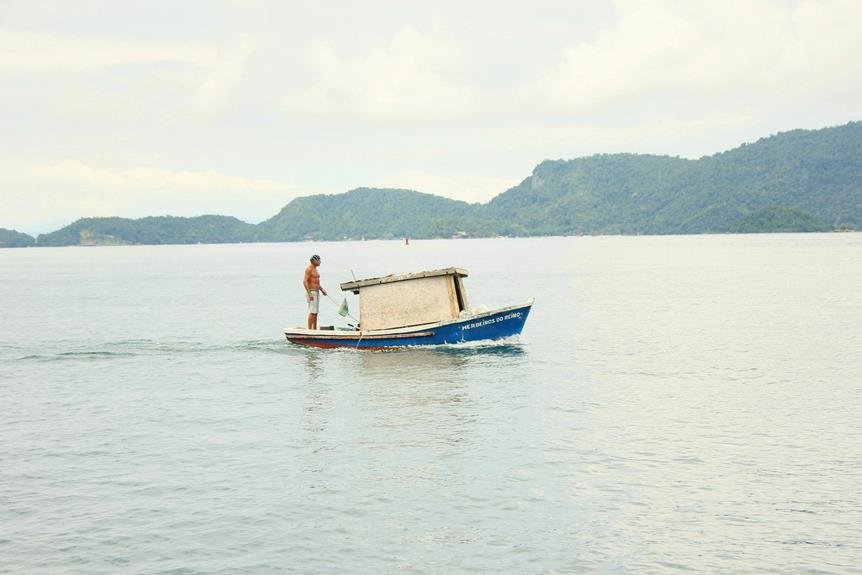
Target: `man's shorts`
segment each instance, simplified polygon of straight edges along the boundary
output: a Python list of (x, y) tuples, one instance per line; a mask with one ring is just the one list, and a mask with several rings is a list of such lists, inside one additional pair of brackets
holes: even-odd
[(317, 290), (310, 290), (313, 297), (312, 301), (308, 301), (308, 313), (313, 314), (318, 314), (319, 310), (320, 292)]

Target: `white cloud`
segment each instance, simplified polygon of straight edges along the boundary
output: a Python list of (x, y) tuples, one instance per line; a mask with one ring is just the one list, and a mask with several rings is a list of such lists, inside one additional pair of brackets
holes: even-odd
[(203, 191), (231, 189), (265, 193), (274, 192), (282, 193), (289, 189), (286, 185), (269, 180), (252, 179), (226, 175), (213, 171), (170, 171), (159, 168), (143, 167), (115, 170), (93, 167), (78, 161), (68, 159), (52, 165), (39, 165), (31, 167), (31, 173), (38, 179), (58, 182), (126, 190), (135, 190), (172, 189), (180, 191)]
[(357, 117), (378, 121), (401, 121), (456, 118), (475, 110), (479, 99), (477, 92), (458, 78), (460, 54), (456, 47), (411, 29), (401, 29), (386, 46), (378, 46), (363, 55), (344, 56), (329, 43), (316, 43), (309, 53), (309, 60), (314, 76), (313, 86), (284, 98), (284, 110), (289, 115), (306, 115), (316, 117)]
[(218, 52), (213, 46), (198, 44), (168, 43), (159, 44), (74, 37), (0, 29), (0, 69), (29, 71), (61, 69), (85, 69), (104, 68), (121, 64), (140, 62), (182, 62), (201, 67), (212, 67), (217, 61)]
[[(128, 109), (136, 113), (149, 102), (164, 109), (163, 95), (172, 93), (191, 94), (190, 105), (193, 111), (203, 114), (214, 114), (224, 111), (229, 105), (233, 94), (242, 81), (247, 62), (255, 49), (248, 35), (239, 34), (234, 42), (219, 46), (214, 44), (148, 43), (50, 35), (0, 29), (0, 72), (5, 70), (31, 72), (42, 71), (78, 72), (103, 69), (126, 64), (143, 63), (161, 64), (170, 63), (185, 63), (200, 69), (200, 73), (191, 76), (171, 71), (165, 68), (136, 72), (137, 84), (134, 93), (117, 97), (115, 91), (123, 86), (122, 81), (104, 85), (89, 81), (68, 86), (56, 96), (61, 105), (79, 114), (94, 114), (101, 110), (107, 110), (111, 116)], [(186, 98), (176, 94), (176, 104)]]
[(614, 27), (601, 30), (593, 42), (571, 45), (565, 49), (560, 63), (528, 90), (556, 108), (567, 111), (584, 112), (608, 105), (620, 105), (656, 95), (671, 94), (677, 97), (698, 97), (708, 101), (722, 95), (739, 94), (754, 97), (764, 96), (781, 100), (788, 95), (816, 91), (825, 83), (851, 76), (855, 85), (859, 85), (862, 74), (858, 56), (862, 51), (862, 35), (858, 34), (858, 23), (862, 17), (862, 3), (849, 0), (804, 0), (797, 3), (732, 1), (728, 2), (686, 2), (679, 0), (656, 0), (652, 2), (621, 0), (617, 4), (617, 19)]
[[(112, 169), (94, 166), (75, 160), (67, 159), (55, 164), (35, 165), (21, 172), (3, 171), (0, 187), (3, 191), (4, 214), (0, 214), (0, 226), (38, 233), (48, 231), (81, 217), (102, 216), (140, 217), (144, 215), (161, 215), (190, 216), (205, 214), (227, 215), (254, 222), (270, 217), (299, 193), (295, 187), (276, 181), (227, 175), (214, 171), (172, 171), (154, 167), (137, 167), (125, 169)], [(6, 212), (16, 220), (5, 221)]]
[(193, 102), (193, 107), (201, 113), (210, 114), (220, 112), (227, 107), (232, 94), (242, 81), (247, 61), (254, 50), (248, 35), (242, 35), (231, 45), (221, 50), (217, 61), (210, 71), (206, 79), (200, 87)]
[[(521, 180), (490, 176), (450, 176), (430, 173), (418, 170), (410, 170), (396, 175), (385, 177), (376, 182), (373, 186), (409, 189), (473, 203), (484, 203), (510, 188), (518, 184)], [(524, 178), (529, 174), (525, 173)]]

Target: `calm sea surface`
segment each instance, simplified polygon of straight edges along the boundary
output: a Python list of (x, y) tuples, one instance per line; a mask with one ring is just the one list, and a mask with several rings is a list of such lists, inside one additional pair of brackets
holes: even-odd
[[(0, 257), (0, 573), (673, 573), (862, 573), (862, 234), (564, 238), (252, 245), (4, 249)], [(457, 265), (469, 269), (467, 287), (471, 305), (503, 306), (537, 298), (520, 342), (378, 353), (299, 348), (284, 342), (281, 329), (305, 323), (302, 271), (314, 251), (322, 255), (322, 284), (340, 302), (338, 283), (357, 278)], [(323, 301), (320, 324), (342, 324), (334, 303)]]

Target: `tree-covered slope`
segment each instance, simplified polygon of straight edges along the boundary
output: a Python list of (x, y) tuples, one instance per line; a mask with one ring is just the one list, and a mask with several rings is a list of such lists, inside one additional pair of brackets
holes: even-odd
[(225, 243), (252, 241), (255, 230), (255, 226), (227, 216), (207, 215), (189, 218), (166, 216), (129, 219), (116, 217), (104, 218), (83, 218), (66, 227), (51, 233), (39, 235), (36, 242), (41, 246), (90, 245), (161, 244)]
[(757, 233), (766, 230), (770, 232), (821, 232), (831, 230), (822, 221), (799, 209), (778, 207), (767, 207), (745, 215), (733, 225), (730, 231), (737, 233)]
[(667, 157), (619, 154), (594, 156), (567, 161), (545, 161), (535, 168), (532, 175), (519, 185), (496, 197), (485, 208), (486, 219), (502, 221), (519, 230), (521, 235), (535, 235), (589, 233), (631, 234), (636, 233), (661, 233), (669, 226), (659, 215), (669, 202), (673, 201), (672, 189), (676, 188), (690, 168), (690, 161)]
[(29, 247), (35, 245), (35, 240), (32, 236), (13, 230), (2, 228), (0, 228), (0, 248), (5, 247)]
[(336, 195), (320, 195), (296, 198), (287, 205), (274, 217), (258, 225), (257, 238), (262, 241), (293, 241), (306, 239), (327, 240), (410, 237), (419, 238), (448, 237), (463, 229), (473, 218), (474, 206), (463, 202), (404, 189), (387, 189), (362, 188)]
[(808, 214), (831, 230), (846, 225), (862, 230), (862, 121), (841, 126), (819, 130), (796, 130), (784, 133), (701, 160), (700, 181), (712, 183), (710, 192), (721, 198), (743, 217), (753, 212), (774, 206), (799, 210)]
[[(751, 216), (765, 209), (782, 214), (784, 223), (790, 212), (805, 220), (804, 228), (833, 229), (844, 226), (862, 230), (862, 123), (854, 122), (843, 126), (814, 131), (797, 130), (775, 136), (720, 154), (695, 160), (624, 154), (594, 156), (567, 161), (547, 161), (537, 166), (530, 178), (492, 200), (487, 206), (487, 217), (523, 227), (523, 234), (536, 235), (552, 233), (690, 233), (729, 232), (744, 228), (749, 231), (782, 231), (786, 226), (770, 227), (777, 219)], [(754, 222), (760, 222), (763, 228), (753, 229)]]

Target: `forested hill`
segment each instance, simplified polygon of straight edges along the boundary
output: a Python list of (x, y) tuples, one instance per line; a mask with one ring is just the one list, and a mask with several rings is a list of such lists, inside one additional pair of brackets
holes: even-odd
[(862, 123), (854, 122), (843, 126), (814, 131), (797, 130), (778, 135), (716, 155), (693, 160), (668, 157), (622, 154), (594, 156), (567, 161), (546, 161), (536, 167), (532, 175), (517, 186), (494, 198), (486, 207), (491, 219), (518, 225), (522, 234), (588, 233), (649, 234), (771, 231), (809, 231), (845, 228), (862, 229)]
[[(862, 121), (820, 130), (793, 130), (696, 161), (664, 156), (624, 154), (598, 155), (570, 160), (543, 161), (524, 181), (485, 204), (472, 204), (408, 190), (362, 188), (341, 194), (297, 197), (275, 216), (255, 226), (226, 216), (203, 216), (196, 218), (153, 217), (136, 220), (117, 218), (87, 218), (36, 240), (37, 245), (199, 243), (394, 238), (514, 236), (586, 234), (671, 234), (798, 231), (862, 230)], [(0, 247), (28, 241), (28, 236), (7, 230), (0, 237)]]
[(27, 234), (21, 233), (15, 230), (0, 228), (0, 247), (27, 247), (35, 245), (35, 239), (31, 236)]
[(473, 222), (477, 206), (464, 202), (403, 189), (385, 189), (361, 188), (343, 194), (309, 196), (294, 199), (275, 216), (258, 225), (257, 238), (262, 241), (277, 241), (309, 239), (336, 240), (351, 238), (375, 238), (414, 237), (418, 238), (449, 237)]
[(55, 232), (39, 235), (37, 241), (39, 246), (93, 245), (221, 243), (249, 242), (254, 240), (255, 226), (241, 221), (233, 217), (213, 215), (207, 215), (190, 218), (166, 216), (129, 219), (116, 217), (106, 218), (83, 218)]
[(836, 229), (862, 229), (862, 123), (856, 122), (839, 127), (813, 131), (797, 130), (769, 137), (724, 153), (693, 160), (663, 156), (620, 154), (541, 162), (522, 183), (480, 206), (403, 190), (355, 190), (344, 195), (302, 197), (288, 204), (281, 213), (259, 226), (260, 237), (274, 240), (413, 237), (594, 234), (672, 234), (787, 231), (826, 231)]

